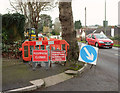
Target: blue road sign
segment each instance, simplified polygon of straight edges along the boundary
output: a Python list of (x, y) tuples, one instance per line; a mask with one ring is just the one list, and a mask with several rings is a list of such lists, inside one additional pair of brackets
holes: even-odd
[(96, 65), (97, 57), (98, 52), (98, 48), (88, 45), (84, 44), (83, 43), (80, 50), (79, 59), (77, 60), (81, 61), (92, 64)]

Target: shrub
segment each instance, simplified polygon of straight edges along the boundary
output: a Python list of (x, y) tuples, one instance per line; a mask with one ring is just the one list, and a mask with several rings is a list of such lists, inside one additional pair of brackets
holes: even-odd
[(5, 44), (4, 42), (2, 45), (2, 55), (3, 57), (12, 58), (20, 58), (21, 57), (21, 53), (20, 53), (19, 49), (22, 45), (22, 41), (20, 40), (11, 44), (9, 43)]
[(20, 39), (23, 39), (24, 37), (24, 31), (25, 19), (24, 15), (22, 15), (18, 13), (14, 13), (12, 14), (6, 14), (2, 15), (2, 35), (3, 43), (12, 42), (16, 41)]
[(116, 37), (111, 37), (112, 40), (116, 40), (120, 41), (120, 36), (114, 36)]

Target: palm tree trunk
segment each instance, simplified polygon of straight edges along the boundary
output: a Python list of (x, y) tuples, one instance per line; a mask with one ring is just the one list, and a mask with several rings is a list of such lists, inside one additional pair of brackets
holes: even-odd
[(71, 60), (78, 60), (78, 56), (79, 50), (76, 37), (76, 31), (74, 31), (73, 16), (72, 11), (71, 2), (59, 2), (59, 19), (61, 23), (62, 29), (62, 38), (68, 42), (70, 46), (69, 50), (68, 51), (68, 55), (67, 59), (70, 61)]

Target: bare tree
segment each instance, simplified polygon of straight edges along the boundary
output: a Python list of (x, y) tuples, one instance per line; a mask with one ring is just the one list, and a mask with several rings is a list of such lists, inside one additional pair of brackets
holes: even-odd
[(46, 2), (49, 0), (45, 1), (47, 0), (44, 0), (44, 3), (43, 0), (15, 0), (13, 2), (11, 1), (10, 0), (10, 4), (13, 8), (15, 12), (16, 10), (16, 12), (24, 14), (26, 19), (26, 23), (25, 28), (28, 27), (32, 27), (36, 28), (37, 31), (38, 27), (38, 23), (40, 20), (40, 15), (41, 11), (46, 11), (52, 9), (54, 6), (55, 8), (54, 0), (52, 1), (54, 2)]
[(66, 40), (70, 45), (70, 49), (68, 51), (68, 59), (69, 61), (72, 60), (76, 60), (74, 61), (78, 60), (78, 56), (79, 50), (76, 38), (76, 32), (74, 31), (73, 16), (72, 11), (71, 2), (59, 2), (59, 18), (61, 23), (62, 29), (62, 38)]

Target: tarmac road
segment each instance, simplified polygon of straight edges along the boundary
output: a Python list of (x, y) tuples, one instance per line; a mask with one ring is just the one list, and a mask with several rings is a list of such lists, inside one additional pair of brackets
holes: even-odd
[(83, 74), (71, 79), (66, 81), (62, 83), (60, 83), (50, 87), (37, 90), (38, 91), (118, 91), (118, 57), (120, 57), (120, 53), (119, 55), (118, 50), (120, 51), (120, 49), (114, 48), (110, 49), (99, 49), (99, 51), (97, 64), (96, 68), (94, 65), (91, 70), (89, 65)]

